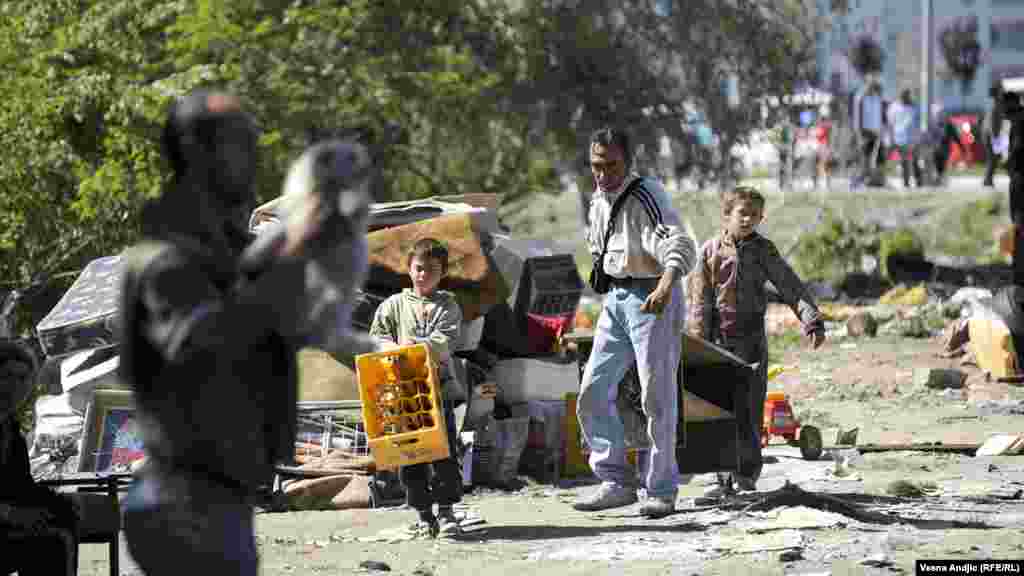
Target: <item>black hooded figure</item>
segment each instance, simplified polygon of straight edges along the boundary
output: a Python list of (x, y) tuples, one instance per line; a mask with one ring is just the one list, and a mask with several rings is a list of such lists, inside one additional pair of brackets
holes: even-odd
[(120, 378), (134, 388), (147, 460), (125, 504), (125, 530), (131, 554), (147, 575), (218, 574), (256, 575), (258, 571), (252, 508), (258, 494), (272, 482), (274, 464), (293, 461), (297, 375), (295, 353), (307, 338), (300, 333), (304, 309), (304, 255), (283, 258), (243, 281), (238, 262), (246, 244), (245, 219), (253, 198), (257, 134), (254, 124), (233, 95), (199, 90), (172, 104), (161, 139), (174, 177), (167, 190), (142, 213), (145, 241), (127, 251), (122, 282)]
[(16, 419), (18, 409), (29, 396), (36, 380), (37, 363), (34, 355), (21, 345), (8, 341), (0, 341), (0, 575), (14, 571), (23, 576), (53, 576), (77, 574), (78, 514), (72, 502), (63, 496), (35, 483), (31, 474), (28, 450)]

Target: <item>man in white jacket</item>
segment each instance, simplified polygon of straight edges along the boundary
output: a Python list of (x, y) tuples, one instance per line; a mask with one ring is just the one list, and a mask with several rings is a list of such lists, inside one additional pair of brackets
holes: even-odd
[[(590, 142), (590, 163), (596, 186), (591, 202), (587, 243), (596, 260), (604, 252), (603, 269), (612, 279), (595, 331), (593, 347), (583, 376), (577, 410), (581, 431), (591, 451), (590, 466), (602, 483), (595, 493), (573, 504), (577, 510), (598, 511), (637, 503), (637, 489), (626, 456), (623, 424), (617, 412), (615, 400), (621, 380), (630, 366), (636, 361), (650, 446), (643, 485), (648, 497), (640, 513), (653, 518), (674, 513), (679, 475), (675, 454), (678, 417), (678, 376), (685, 305), (680, 280), (692, 267), (695, 257), (695, 243), (682, 229), (679, 215), (659, 182), (630, 172), (632, 153), (629, 136), (622, 130), (606, 128), (593, 133)], [(629, 194), (613, 222), (609, 222), (612, 206), (619, 194)], [(605, 236), (610, 226), (611, 230), (605, 250)]]

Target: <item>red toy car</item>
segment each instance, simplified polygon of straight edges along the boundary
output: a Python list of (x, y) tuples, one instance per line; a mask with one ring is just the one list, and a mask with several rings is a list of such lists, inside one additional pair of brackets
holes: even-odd
[(775, 391), (767, 394), (765, 402), (761, 435), (762, 446), (767, 446), (771, 436), (782, 436), (789, 445), (800, 447), (802, 456), (808, 460), (817, 460), (822, 452), (822, 441), (820, 432), (815, 426), (801, 426), (800, 422), (795, 418), (787, 396), (784, 392)]

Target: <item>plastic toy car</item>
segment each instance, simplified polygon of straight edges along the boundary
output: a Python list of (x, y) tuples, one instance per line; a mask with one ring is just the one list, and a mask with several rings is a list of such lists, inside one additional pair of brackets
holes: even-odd
[(795, 418), (787, 396), (784, 392), (768, 392), (764, 405), (764, 411), (761, 435), (762, 446), (767, 446), (772, 436), (779, 436), (785, 439), (790, 446), (798, 446), (804, 459), (809, 460), (816, 460), (820, 457), (823, 448), (820, 430), (813, 426), (801, 426), (800, 422)]

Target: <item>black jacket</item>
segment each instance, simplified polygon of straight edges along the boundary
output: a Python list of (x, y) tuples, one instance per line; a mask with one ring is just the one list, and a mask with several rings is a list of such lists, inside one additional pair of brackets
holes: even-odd
[(134, 246), (127, 254), (122, 283), (122, 352), (119, 376), (134, 387), (146, 449), (155, 470), (188, 478), (201, 477), (252, 496), (257, 488), (272, 481), (274, 463), (292, 461), (294, 449), (298, 338), (291, 330), (294, 306), (302, 300), (302, 277), (295, 265), (281, 264), (254, 281), (244, 282), (232, 272), (235, 262), (217, 256), (185, 237), (171, 237)]

